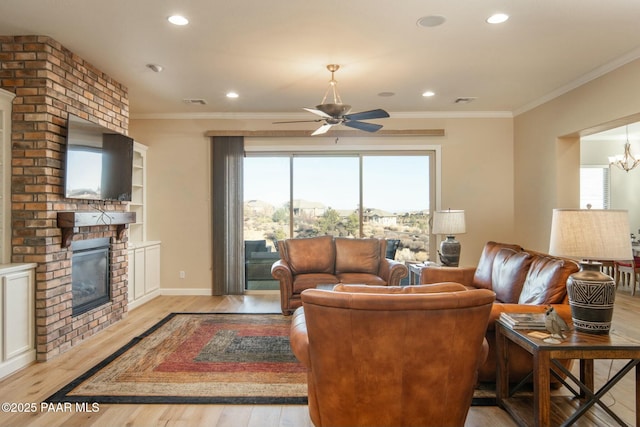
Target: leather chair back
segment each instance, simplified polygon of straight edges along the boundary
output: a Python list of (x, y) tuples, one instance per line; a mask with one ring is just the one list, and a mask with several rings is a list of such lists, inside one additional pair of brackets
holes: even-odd
[[(309, 363), (309, 408), (312, 420), (316, 426), (463, 426), (472, 400), (479, 365), (485, 361), (487, 348), (484, 336), (495, 293), (488, 290), (468, 290), (460, 284), (448, 283), (441, 288), (445, 292), (437, 292), (439, 285), (403, 287), (339, 285), (332, 291), (309, 289), (302, 293), (303, 308), (295, 313), (292, 328), (292, 348), (301, 361)], [(308, 338), (308, 353), (303, 349)]]

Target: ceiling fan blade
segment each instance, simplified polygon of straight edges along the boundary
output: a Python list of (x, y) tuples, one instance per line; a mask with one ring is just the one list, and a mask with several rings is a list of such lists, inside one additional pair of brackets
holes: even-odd
[(375, 132), (382, 128), (384, 126), (377, 124), (369, 123), (351, 120), (348, 120), (343, 123), (343, 125), (357, 129), (369, 132)]
[(345, 115), (344, 118), (351, 120), (364, 120), (382, 118), (386, 118), (390, 115), (384, 110), (380, 109), (376, 109), (372, 110), (361, 112)]
[(333, 125), (329, 124), (325, 124), (323, 125), (311, 134), (313, 136), (323, 134), (327, 132)]
[(330, 118), (333, 117), (320, 110), (311, 108), (302, 108), (305, 110), (322, 117), (325, 118)]
[(315, 122), (320, 122), (324, 120), (322, 119), (317, 119), (313, 120), (302, 120), (286, 121), (282, 121), (272, 122), (272, 124), (276, 124), (293, 123)]

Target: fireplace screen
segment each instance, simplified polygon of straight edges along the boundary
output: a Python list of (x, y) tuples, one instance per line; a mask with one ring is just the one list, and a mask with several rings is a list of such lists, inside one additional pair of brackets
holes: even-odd
[(110, 238), (77, 241), (72, 243), (72, 316), (77, 315), (109, 302), (110, 298), (110, 279), (109, 258)]

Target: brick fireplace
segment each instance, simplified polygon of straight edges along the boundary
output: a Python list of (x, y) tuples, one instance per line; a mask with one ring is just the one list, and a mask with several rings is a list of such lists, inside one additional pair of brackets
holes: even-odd
[(127, 134), (129, 110), (128, 92), (126, 88), (49, 37), (43, 36), (0, 36), (0, 87), (16, 94), (13, 104), (12, 119), (12, 263), (37, 263), (36, 276), (36, 338), (37, 360), (45, 361), (67, 350), (77, 343), (121, 319), (127, 313), (127, 236), (117, 225), (93, 225), (74, 229), (73, 241), (102, 238), (110, 241), (109, 262), (110, 293), (108, 302), (76, 316), (72, 315), (71, 245), (64, 245), (57, 219), (58, 212), (126, 212), (127, 204), (118, 202), (88, 202), (63, 198), (66, 121), (69, 113), (100, 124), (115, 131)]

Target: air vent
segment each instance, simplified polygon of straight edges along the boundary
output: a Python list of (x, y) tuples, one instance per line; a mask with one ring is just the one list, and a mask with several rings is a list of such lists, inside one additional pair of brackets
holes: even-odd
[(456, 98), (454, 102), (457, 104), (467, 104), (472, 102), (477, 98), (473, 97), (458, 97), (460, 98)]
[(203, 99), (183, 99), (183, 103), (187, 104), (196, 105), (206, 105), (207, 103), (207, 101)]

